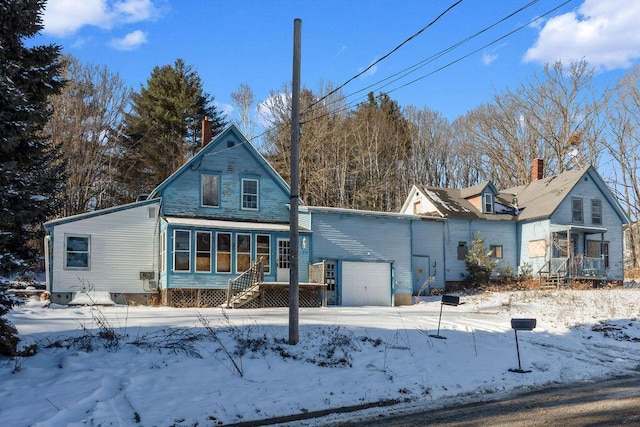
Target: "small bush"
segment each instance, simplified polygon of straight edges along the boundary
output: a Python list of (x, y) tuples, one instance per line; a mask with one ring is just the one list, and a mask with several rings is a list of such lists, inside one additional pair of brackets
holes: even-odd
[(478, 235), (473, 241), (470, 249), (465, 257), (466, 268), (467, 272), (463, 275), (463, 279), (469, 288), (477, 288), (481, 286), (489, 284), (491, 280), (491, 276), (493, 271), (497, 265), (497, 261), (492, 259), (492, 253), (488, 251), (484, 243), (484, 238)]

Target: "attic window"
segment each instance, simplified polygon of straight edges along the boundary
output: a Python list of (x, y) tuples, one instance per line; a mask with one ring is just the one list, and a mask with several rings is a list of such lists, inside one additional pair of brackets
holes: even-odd
[(235, 144), (236, 143), (232, 140), (228, 140), (227, 142), (227, 146), (228, 148), (232, 148)]
[(484, 209), (484, 213), (493, 213), (494, 209), (493, 208), (493, 195), (490, 193), (485, 193), (484, 196), (484, 201), (483, 205)]
[(242, 185), (242, 210), (258, 210), (258, 180), (254, 179), (242, 179), (241, 183)]
[(201, 176), (201, 184), (202, 188), (201, 192), (202, 202), (201, 200), (202, 206), (215, 207), (219, 207), (219, 183), (220, 183), (218, 175), (210, 175), (206, 174)]

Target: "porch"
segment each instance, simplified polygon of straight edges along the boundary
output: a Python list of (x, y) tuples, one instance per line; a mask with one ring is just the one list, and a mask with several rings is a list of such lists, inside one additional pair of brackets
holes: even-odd
[[(593, 282), (594, 286), (605, 283), (607, 279), (608, 259), (608, 243), (603, 239), (607, 228), (576, 226), (557, 225), (552, 228), (550, 239), (551, 245), (547, 254), (548, 260), (537, 272), (541, 286), (559, 286), (569, 284), (573, 281), (586, 281)], [(595, 235), (600, 237), (594, 239)]]
[[(221, 306), (225, 308), (253, 308), (276, 307), (289, 307), (289, 282), (264, 282), (264, 276), (263, 263), (261, 259), (254, 262), (249, 270), (229, 282), (227, 291), (226, 300)], [(327, 307), (327, 296), (325, 280), (326, 262), (322, 262), (309, 265), (309, 282), (298, 283), (299, 307), (316, 307), (320, 306)]]

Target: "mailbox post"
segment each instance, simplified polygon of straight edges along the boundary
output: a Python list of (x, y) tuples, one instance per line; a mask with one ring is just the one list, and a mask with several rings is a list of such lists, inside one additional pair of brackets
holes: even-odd
[(512, 369), (514, 368), (509, 369), (510, 372), (525, 373), (530, 373), (532, 370), (523, 370), (521, 366), (521, 361), (519, 351), (518, 335), (517, 332), (518, 330), (525, 331), (529, 331), (533, 330), (536, 326), (536, 319), (532, 318), (523, 318), (517, 319), (511, 319), (511, 326), (514, 331), (516, 344), (517, 353), (518, 361), (518, 369)]
[(444, 305), (454, 306), (458, 306), (460, 303), (460, 297), (452, 295), (444, 295), (442, 296), (440, 313), (437, 332), (438, 333), (429, 335), (431, 337), (441, 339), (446, 339), (446, 337), (440, 335), (439, 333), (441, 321), (442, 313), (442, 309)]

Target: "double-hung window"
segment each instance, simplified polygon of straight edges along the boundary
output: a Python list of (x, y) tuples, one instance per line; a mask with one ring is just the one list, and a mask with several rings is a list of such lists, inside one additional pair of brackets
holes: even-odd
[(220, 207), (219, 186), (219, 176), (217, 175), (203, 174), (201, 177), (202, 206), (213, 207)]
[(190, 267), (191, 261), (190, 257), (191, 253), (191, 235), (190, 231), (182, 230), (174, 230), (174, 243), (173, 247), (174, 255), (174, 263), (173, 270), (186, 272), (190, 271)]
[(574, 197), (573, 199), (572, 197), (572, 222), (575, 223), (583, 223), (584, 221), (583, 208), (583, 202), (582, 198), (578, 198)]
[(196, 272), (211, 272), (211, 232), (196, 232)]
[(591, 206), (592, 224), (602, 224), (602, 201), (599, 199), (592, 199), (591, 202)]
[(86, 270), (90, 270), (90, 236), (86, 235), (65, 235), (65, 269)]
[(266, 274), (270, 273), (270, 235), (256, 235), (256, 259), (262, 259), (263, 263), (263, 270)]
[(241, 183), (242, 187), (242, 209), (249, 210), (258, 210), (258, 180), (254, 179), (242, 179)]
[(241, 273), (246, 271), (250, 269), (251, 265), (251, 235), (238, 233), (236, 236), (236, 273)]
[(221, 232), (216, 234), (216, 273), (231, 273), (231, 233), (223, 233)]
[(493, 195), (490, 193), (485, 193), (484, 196), (484, 213), (493, 213)]

